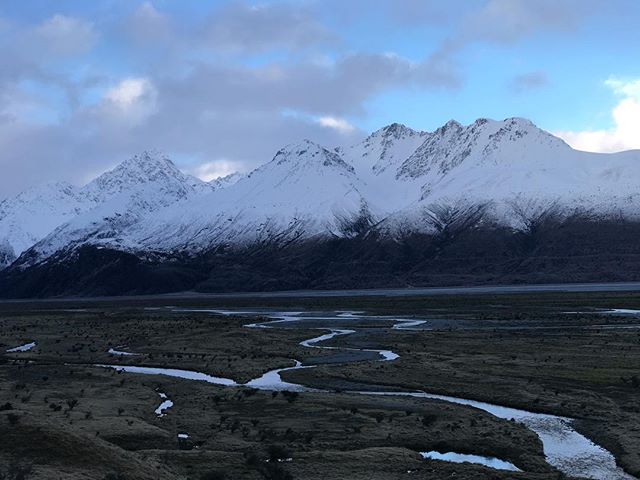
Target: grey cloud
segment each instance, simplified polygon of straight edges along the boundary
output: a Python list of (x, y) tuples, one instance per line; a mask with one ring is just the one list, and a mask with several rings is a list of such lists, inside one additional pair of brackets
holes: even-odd
[(596, 8), (594, 0), (489, 0), (480, 9), (469, 14), (463, 22), (458, 40), (464, 43), (472, 41), (483, 41), (506, 44), (513, 43), (533, 34), (543, 31), (569, 31), (574, 29), (584, 17), (592, 13)]
[(270, 159), (276, 151), (285, 144), (299, 141), (303, 138), (309, 138), (329, 146), (352, 142), (361, 136), (362, 131), (346, 136), (308, 120), (281, 115), (271, 110), (261, 111), (228, 109), (219, 111), (215, 114), (198, 114), (186, 109), (180, 113), (169, 109), (153, 114), (143, 124), (130, 126), (111, 122), (94, 111), (80, 113), (65, 124), (59, 125), (40, 126), (7, 120), (0, 125), (0, 148), (4, 152), (0, 159), (0, 198), (15, 193), (27, 186), (22, 181), (28, 180), (29, 184), (38, 184), (53, 180), (64, 180), (79, 183), (143, 149), (156, 148), (180, 158), (190, 158), (203, 163), (227, 158), (246, 171)]
[[(75, 103), (84, 80), (73, 79), (55, 71), (59, 62), (87, 53), (95, 46), (100, 36), (92, 22), (85, 19), (61, 15), (55, 15), (34, 26), (22, 27), (5, 19), (0, 21), (0, 54), (3, 60), (0, 64), (0, 97), (15, 88), (21, 81), (26, 80), (62, 90), (68, 97), (71, 104)], [(0, 113), (7, 107), (7, 103), (0, 98)]]
[(328, 6), (335, 15), (335, 19), (340, 25), (347, 26), (366, 22), (368, 13), (383, 19), (392, 26), (419, 27), (432, 28), (450, 24), (474, 6), (469, 0), (410, 0), (323, 0), (314, 4)]
[(213, 13), (204, 29), (203, 39), (212, 49), (245, 52), (262, 52), (274, 48), (295, 49), (304, 48), (336, 41), (334, 35), (317, 20), (307, 8), (293, 4), (283, 3), (250, 5), (242, 2), (235, 2), (225, 6)]
[(144, 44), (148, 44), (160, 41), (163, 42), (171, 40), (175, 40), (175, 34), (173, 22), (169, 16), (155, 8), (152, 2), (146, 1), (139, 6), (125, 21), (125, 29), (127, 34), (135, 41)]
[[(203, 40), (203, 30), (215, 46), (249, 54), (269, 48), (290, 49), (328, 44), (335, 48), (335, 36), (319, 24), (309, 9), (290, 4), (274, 4), (254, 10), (244, 4), (236, 3), (219, 11), (209, 21), (206, 29), (183, 34), (171, 18), (148, 3), (144, 3), (109, 34), (127, 32), (138, 37), (127, 53), (130, 58), (147, 57), (164, 52), (160, 39), (176, 47), (159, 62), (140, 62), (131, 77), (148, 83), (149, 88), (130, 111), (121, 110), (114, 100), (104, 100), (97, 105), (83, 106), (78, 100), (86, 90), (95, 87), (112, 88), (125, 78), (110, 79), (110, 72), (95, 71), (77, 80), (40, 67), (35, 56), (19, 52), (9, 65), (0, 65), (0, 91), (22, 78), (36, 78), (67, 91), (71, 111), (56, 124), (38, 125), (5, 113), (0, 105), (0, 163), (0, 197), (15, 193), (27, 186), (52, 180), (65, 180), (78, 183), (143, 149), (155, 148), (174, 154), (192, 169), (188, 162), (231, 162), (249, 169), (268, 160), (285, 144), (309, 138), (329, 146), (352, 143), (363, 136), (364, 132), (339, 130), (320, 125), (315, 119), (322, 116), (339, 118), (365, 115), (365, 102), (379, 93), (396, 87), (456, 88), (461, 82), (449, 59), (432, 56), (421, 62), (412, 62), (396, 55), (334, 52), (334, 61), (319, 61), (307, 55), (255, 67), (217, 57), (194, 63), (192, 53)], [(55, 49), (72, 53), (62, 42)]]
[(95, 29), (92, 22), (79, 18), (56, 14), (31, 30), (27, 32), (26, 37), (24, 41), (33, 43), (33, 50), (42, 49), (41, 54), (46, 55), (68, 56), (84, 53), (92, 49), (98, 38), (98, 34)]
[(416, 26), (422, 25), (437, 26), (442, 26), (442, 24), (447, 24), (455, 20), (470, 4), (468, 0), (449, 0), (445, 2), (438, 0), (397, 0), (390, 2), (382, 0), (377, 2), (382, 4), (382, 8), (389, 17), (391, 19), (403, 25)]
[(195, 112), (202, 114), (228, 110), (267, 111), (279, 112), (288, 109), (314, 114), (336, 114), (341, 115), (362, 113), (362, 105), (365, 100), (388, 88), (405, 85), (447, 86), (456, 87), (456, 81), (428, 63), (414, 64), (400, 57), (375, 54), (356, 54), (343, 57), (333, 64), (326, 64), (307, 62), (292, 65), (272, 64), (258, 68), (200, 65), (187, 77), (159, 79), (159, 101), (165, 109), (178, 113), (186, 110), (190, 116)]
[[(285, 144), (309, 138), (329, 146), (352, 143), (365, 133), (357, 130), (348, 134), (318, 124), (313, 119), (322, 116), (357, 118), (366, 114), (366, 102), (380, 93), (397, 88), (457, 88), (463, 81), (455, 60), (457, 50), (474, 41), (511, 42), (544, 29), (573, 28), (570, 12), (551, 19), (554, 6), (546, 0), (539, 1), (550, 6), (542, 13), (534, 12), (521, 0), (510, 0), (520, 8), (512, 12), (504, 1), (493, 0), (480, 10), (478, 19), (472, 21), (466, 1), (461, 13), (442, 7), (442, 3), (401, 0), (413, 13), (407, 18), (393, 18), (393, 22), (432, 22), (436, 19), (460, 22), (461, 31), (440, 49), (435, 45), (424, 46), (428, 51), (437, 50), (418, 63), (395, 55), (343, 51), (338, 35), (322, 25), (312, 3), (298, 4), (270, 4), (256, 9), (240, 2), (221, 8), (191, 32), (181, 31), (178, 22), (149, 3), (144, 3), (120, 26), (136, 39), (128, 46), (127, 57), (135, 60), (135, 70), (125, 75), (148, 81), (152, 94), (142, 95), (135, 116), (119, 115), (113, 104), (103, 103), (89, 107), (76, 100), (93, 85), (112, 87), (124, 78), (112, 79), (110, 72), (92, 71), (90, 76), (75, 80), (39, 65), (39, 55), (17, 51), (0, 65), (0, 94), (21, 79), (34, 78), (69, 91), (70, 112), (58, 124), (42, 125), (29, 123), (0, 109), (0, 197), (44, 181), (63, 179), (78, 183), (141, 150), (153, 147), (175, 155), (187, 165), (189, 158), (194, 162), (233, 162), (247, 169), (266, 161)], [(291, 54), (283, 61), (249, 67), (243, 60), (256, 53), (276, 50)], [(83, 54), (82, 48), (74, 51), (71, 45), (61, 41), (55, 49), (60, 54)], [(376, 0), (373, 7), (390, 16), (395, 3)], [(87, 46), (98, 39), (84, 27), (77, 29), (77, 39), (85, 35)], [(317, 61), (311, 53), (330, 49), (332, 61)], [(205, 48), (213, 56), (199, 62), (194, 61)], [(370, 2), (355, 2), (342, 2), (345, 8), (359, 4), (365, 9)], [(487, 31), (492, 22), (500, 32)], [(462, 32), (462, 24), (470, 27), (469, 33)]]
[(513, 78), (510, 83), (510, 88), (517, 93), (521, 93), (527, 91), (543, 87), (549, 84), (549, 80), (547, 74), (542, 71), (536, 71), (518, 75)]

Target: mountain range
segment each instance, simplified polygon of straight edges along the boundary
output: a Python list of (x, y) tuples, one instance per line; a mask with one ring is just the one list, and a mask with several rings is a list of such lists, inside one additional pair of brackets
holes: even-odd
[[(450, 237), (464, 231), (492, 226), (516, 234), (526, 234), (551, 218), (564, 221), (578, 216), (591, 222), (636, 221), (640, 215), (640, 151), (600, 154), (576, 151), (560, 139), (519, 117), (499, 121), (480, 119), (466, 126), (452, 120), (433, 132), (416, 131), (398, 123), (384, 127), (354, 146), (329, 148), (307, 140), (280, 149), (271, 160), (246, 175), (236, 174), (207, 183), (182, 172), (164, 155), (148, 151), (127, 160), (80, 188), (60, 181), (29, 190), (0, 202), (0, 288), (16, 282), (30, 284), (20, 295), (42, 295), (41, 286), (33, 287), (34, 277), (78, 262), (80, 252), (107, 250), (147, 264), (188, 264), (196, 259), (268, 245), (281, 250), (297, 245), (352, 238), (399, 246), (410, 235)], [(89, 269), (98, 285), (100, 265), (93, 260)], [(79, 290), (72, 286), (58, 293), (73, 293)], [(7, 295), (17, 294), (15, 288), (6, 287)], [(377, 286), (366, 282), (356, 286)]]

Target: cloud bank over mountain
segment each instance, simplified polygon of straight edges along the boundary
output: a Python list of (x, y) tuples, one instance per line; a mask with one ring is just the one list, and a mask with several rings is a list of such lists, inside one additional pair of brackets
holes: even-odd
[[(142, 2), (84, 2), (77, 0), (46, 5), (35, 14), (20, 2), (9, 0), (0, 9), (0, 51), (4, 52), (0, 73), (0, 198), (55, 178), (79, 184), (114, 166), (113, 161), (152, 147), (168, 152), (181, 168), (208, 179), (238, 170), (246, 172), (265, 161), (280, 146), (306, 137), (331, 146), (354, 143), (368, 132), (400, 117), (423, 129), (434, 128), (451, 117), (469, 121), (480, 116), (529, 116), (550, 130), (569, 132), (562, 136), (578, 147), (606, 151), (634, 146), (633, 126), (638, 98), (628, 91), (634, 80), (609, 88), (621, 98), (612, 122), (606, 117), (593, 129), (586, 129), (590, 120), (548, 125), (538, 117), (560, 118), (558, 112), (540, 112), (541, 97), (564, 87), (570, 79), (554, 66), (558, 58), (547, 42), (568, 45), (567, 39), (587, 39), (609, 28), (593, 26), (599, 13), (605, 21), (625, 22), (618, 5), (569, 0), (536, 2), (535, 8), (526, 0), (466, 2), (367, 1), (337, 2), (225, 1), (207, 5)], [(612, 65), (599, 76), (628, 74)], [(587, 59), (566, 56), (580, 67)], [(638, 6), (621, 0), (628, 10)], [(611, 47), (603, 41), (601, 54)]]

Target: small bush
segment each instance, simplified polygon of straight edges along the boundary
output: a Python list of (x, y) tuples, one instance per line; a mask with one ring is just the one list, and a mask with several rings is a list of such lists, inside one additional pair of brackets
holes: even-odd
[(275, 461), (287, 459), (292, 457), (292, 454), (284, 447), (280, 445), (269, 445), (267, 448), (267, 453), (269, 457), (270, 461)]
[(127, 480), (127, 479), (123, 474), (116, 472), (110, 472), (105, 475), (104, 480)]
[(298, 397), (300, 393), (293, 391), (281, 391), (282, 395), (286, 398), (287, 402), (291, 403), (295, 401)]
[(0, 479), (15, 480), (26, 480), (31, 474), (33, 470), (32, 465), (13, 461), (6, 471), (0, 469)]
[(245, 397), (249, 397), (255, 395), (258, 391), (258, 389), (252, 388), (245, 388), (243, 391), (243, 393)]
[(429, 426), (433, 424), (436, 420), (437, 419), (436, 415), (430, 414), (424, 415), (421, 421), (424, 426)]
[(257, 471), (267, 480), (293, 480), (292, 474), (285, 470), (280, 464), (276, 463), (266, 463)]
[(221, 471), (213, 471), (202, 474), (200, 477), (200, 480), (226, 480), (229, 478), (226, 473), (225, 473)]
[(19, 422), (20, 418), (21, 417), (17, 414), (13, 413), (9, 413), (7, 416), (7, 418), (9, 422), (10, 425), (15, 425)]

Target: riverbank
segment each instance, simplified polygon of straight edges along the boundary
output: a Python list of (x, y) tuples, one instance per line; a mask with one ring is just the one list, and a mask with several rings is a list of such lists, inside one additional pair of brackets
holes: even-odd
[[(172, 378), (117, 373), (87, 365), (93, 363), (129, 363), (195, 370), (244, 382), (272, 368), (291, 366), (293, 357), (303, 362), (330, 361), (327, 350), (300, 346), (301, 341), (323, 334), (314, 328), (260, 329), (246, 329), (247, 318), (206, 312), (175, 312), (152, 304), (153, 311), (113, 305), (87, 311), (29, 311), (3, 316), (0, 340), (7, 348), (37, 340), (35, 349), (4, 356), (8, 360), (0, 369), (4, 387), (0, 394), (0, 404), (11, 403), (13, 409), (2, 412), (3, 454), (32, 462), (35, 479), (66, 469), (84, 478), (106, 479), (109, 461), (91, 457), (91, 469), (75, 454), (56, 460), (56, 454), (37, 456), (18, 440), (42, 429), (61, 441), (69, 434), (93, 452), (122, 452), (122, 462), (113, 463), (126, 478), (145, 478), (143, 472), (157, 472), (157, 478), (198, 478), (214, 470), (225, 471), (228, 478), (262, 478), (263, 474), (250, 460), (251, 452), (266, 460), (273, 446), (285, 448), (294, 458), (280, 467), (296, 478), (393, 478), (441, 478), (455, 473), (457, 478), (557, 478), (557, 474), (544, 460), (539, 442), (527, 428), (463, 406), (412, 398), (371, 398), (342, 393), (285, 395), (240, 388), (234, 389)], [(331, 365), (285, 373), (285, 378), (321, 386), (320, 373), (336, 382), (362, 375), (368, 383), (396, 384), (404, 389), (418, 383), (450, 393), (466, 382), (470, 399), (484, 391), (493, 403), (512, 404), (527, 369), (505, 364), (503, 382), (514, 386), (502, 396), (502, 383), (496, 383), (494, 370), (481, 368), (482, 361), (526, 350), (518, 335), (451, 329), (455, 324), (441, 323), (439, 332), (392, 330), (393, 321), (367, 320), (357, 322), (359, 334), (332, 338), (326, 345), (391, 349), (401, 357), (391, 362), (367, 361), (352, 365)], [(474, 303), (465, 300), (462, 307), (434, 305), (423, 313), (447, 313), (447, 320), (466, 325), (478, 319), (493, 327), (506, 323), (509, 313), (525, 326), (560, 324), (545, 306), (544, 318), (530, 306), (542, 300), (531, 298), (505, 308), (488, 299)], [(525, 473), (502, 472), (471, 464), (452, 464), (421, 459), (418, 452), (431, 449), (452, 450), (513, 460)], [(611, 431), (630, 436), (634, 431), (612, 421), (603, 402), (597, 411), (590, 402), (583, 417), (585, 432)], [(563, 401), (579, 394), (606, 401), (605, 390), (585, 381), (576, 389), (569, 376), (560, 376), (557, 387)], [(562, 334), (563, 342), (544, 342), (550, 352), (569, 348), (577, 355), (593, 338)], [(591, 326), (605, 318), (568, 314), (561, 318), (582, 327)], [(175, 405), (161, 419), (154, 413), (160, 403), (159, 391), (167, 395)], [(537, 410), (555, 408), (550, 394), (528, 406)], [(541, 369), (533, 383), (543, 383), (557, 368)], [(109, 348), (142, 354), (134, 356), (108, 355)], [(617, 369), (635, 369), (633, 354)], [(594, 360), (608, 344), (592, 344)], [(577, 362), (566, 362), (566, 372), (580, 372)], [(637, 391), (628, 386), (627, 399), (633, 403)], [(620, 342), (638, 338), (633, 331), (626, 337), (620, 333)], [(405, 378), (395, 364), (414, 372)], [(188, 442), (178, 442), (177, 434), (189, 434)], [(254, 314), (251, 321), (266, 321), (265, 315)], [(627, 325), (633, 320), (617, 317), (612, 320)], [(9, 414), (20, 417), (12, 427)], [(578, 304), (579, 300), (566, 298), (566, 304)], [(442, 360), (440, 369), (433, 369), (435, 360)], [(556, 313), (567, 306), (557, 302)], [(484, 350), (487, 359), (476, 356)], [(497, 361), (489, 365), (499, 371)], [(587, 363), (585, 371), (597, 367)], [(605, 366), (611, 360), (603, 354)]]

